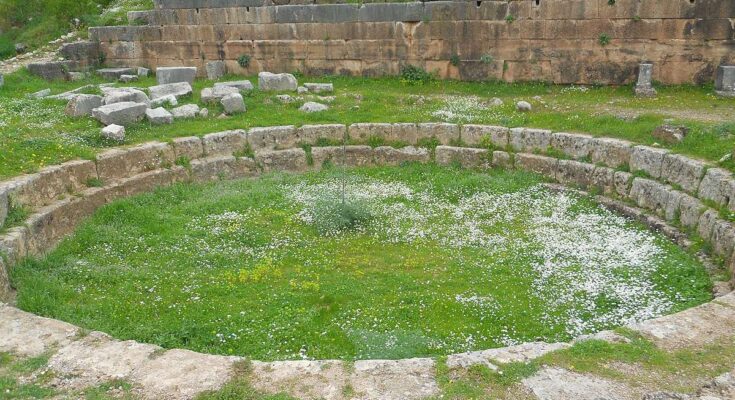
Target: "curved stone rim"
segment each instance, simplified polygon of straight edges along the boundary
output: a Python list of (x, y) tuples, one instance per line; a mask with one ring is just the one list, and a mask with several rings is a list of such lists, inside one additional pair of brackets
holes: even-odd
[[(202, 182), (258, 176), (261, 172), (276, 171), (301, 172), (318, 168), (327, 160), (342, 165), (342, 146), (312, 147), (308, 153), (296, 144), (314, 144), (321, 138), (340, 140), (347, 138), (362, 140), (375, 136), (391, 141), (401, 140), (414, 144), (423, 138), (432, 138), (441, 143), (434, 151), (410, 146), (398, 149), (392, 147), (346, 146), (344, 164), (350, 166), (398, 164), (405, 161), (434, 162), (441, 165), (459, 164), (466, 168), (516, 168), (539, 173), (566, 186), (597, 189), (606, 195), (619, 196), (661, 217), (651, 217), (622, 202), (602, 201), (604, 205), (648, 223), (685, 247), (691, 242), (665, 219), (706, 234), (716, 255), (726, 260), (732, 269), (735, 228), (730, 222), (719, 219), (718, 210), (706, 207), (697, 197), (711, 203), (735, 209), (735, 180), (728, 171), (661, 149), (638, 145), (622, 140), (536, 129), (438, 123), (419, 124), (376, 124), (281, 126), (219, 132), (197, 137), (176, 138), (171, 143), (151, 142), (127, 148), (114, 148), (99, 154), (94, 161), (72, 161), (0, 183), (0, 208), (13, 204), (29, 207), (35, 211), (22, 226), (11, 228), (0, 237), (0, 295), (9, 295), (5, 263), (10, 267), (23, 257), (48, 252), (80, 222), (101, 206), (115, 199), (142, 193), (178, 182)], [(121, 342), (97, 331), (88, 338), (77, 338), (82, 329), (67, 323), (33, 315), (0, 303), (0, 317), (12, 322), (0, 325), (0, 351), (37, 355), (52, 347), (111, 346), (119, 357), (150, 356), (161, 349), (156, 346), (129, 341)], [(500, 363), (531, 360), (551, 351), (567, 348), (576, 341), (591, 338), (615, 341), (625, 339), (608, 330), (566, 343), (526, 343), (516, 346), (454, 354), (447, 357), (447, 365), (454, 368), (481, 363), (491, 367)], [(728, 306), (735, 307), (735, 293), (699, 306), (629, 326), (664, 345), (676, 348), (677, 343), (667, 343), (667, 336), (696, 332), (698, 311)], [(237, 358), (197, 353), (173, 348), (164, 352), (165, 356), (194, 370), (198, 367), (181, 360), (190, 358), (228, 377)], [(413, 358), (400, 360), (364, 360), (356, 362), (355, 374), (385, 373), (403, 362), (424, 373), (428, 365), (434, 366), (434, 358)], [(288, 365), (297, 373), (326, 365), (343, 365), (341, 360), (253, 362), (254, 368), (264, 373), (273, 366)], [(75, 368), (89, 374), (83, 357), (76, 353), (70, 359), (62, 353), (51, 359), (61, 368)], [(143, 379), (147, 375), (129, 366), (129, 375), (143, 385), (162, 386), (165, 382)], [(206, 374), (198, 381), (202, 390), (209, 390), (223, 384), (221, 379)], [(696, 343), (709, 339), (690, 335), (687, 340)], [(164, 387), (188, 397), (180, 388)], [(450, 143), (462, 143), (468, 147), (449, 146)], [(639, 171), (649, 177), (633, 176)], [(426, 386), (428, 393), (437, 388)], [(490, 146), (504, 149), (491, 151)], [(552, 157), (560, 154), (569, 159)]]

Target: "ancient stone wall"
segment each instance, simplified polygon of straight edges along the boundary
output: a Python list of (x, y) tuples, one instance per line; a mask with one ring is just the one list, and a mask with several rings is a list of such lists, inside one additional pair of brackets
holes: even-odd
[[(201, 75), (208, 60), (225, 60), (229, 73), (252, 74), (262, 71), (373, 76), (398, 74), (402, 65), (412, 64), (437, 73), (442, 77), (469, 80), (542, 81), (585, 84), (628, 83), (634, 80), (638, 64), (646, 60), (654, 63), (654, 79), (667, 84), (713, 82), (716, 68), (720, 64), (735, 63), (735, 0), (523, 0), (438, 1), (424, 2), (364, 2), (360, 4), (335, 4), (338, 0), (158, 0), (154, 10), (129, 13), (130, 26), (90, 28), (90, 37), (99, 43), (107, 64), (114, 66), (197, 66)], [(250, 57), (250, 64), (243, 68), (237, 61), (242, 56)]]

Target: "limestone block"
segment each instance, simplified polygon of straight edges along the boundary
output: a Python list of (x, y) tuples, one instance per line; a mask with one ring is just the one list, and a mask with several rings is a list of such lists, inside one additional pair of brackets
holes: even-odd
[(246, 111), (246, 107), (242, 95), (238, 93), (232, 93), (224, 96), (220, 101), (225, 113), (229, 115), (241, 113)]
[(374, 153), (375, 163), (378, 165), (399, 165), (406, 162), (412, 162), (427, 163), (431, 161), (431, 155), (428, 149), (410, 146), (405, 147), (398, 149), (388, 146), (381, 146), (374, 149)]
[(125, 149), (112, 149), (97, 155), (97, 169), (100, 179), (105, 183), (132, 176), (136, 174), (172, 165), (175, 161), (173, 149), (168, 144), (156, 142), (152, 142)]
[(236, 152), (242, 151), (247, 146), (247, 133), (242, 130), (232, 130), (205, 135), (202, 139), (203, 151), (206, 156), (212, 156), (231, 155)]
[(160, 84), (155, 86), (148, 87), (148, 89), (152, 100), (153, 100), (170, 96), (174, 96), (178, 100), (179, 97), (187, 96), (192, 94), (192, 89), (191, 85), (187, 82), (179, 82), (175, 83)]
[(241, 80), (239, 81), (218, 82), (214, 84), (214, 88), (225, 87), (233, 87), (241, 91), (250, 91), (255, 88), (249, 80)]
[(173, 123), (173, 115), (165, 109), (161, 107), (153, 109), (147, 109), (145, 113), (147, 120), (153, 125), (169, 124)]
[(484, 140), (496, 147), (504, 150), (508, 145), (510, 129), (498, 126), (478, 125), (469, 125), (463, 125), (461, 129), (461, 139), (464, 144), (471, 146), (476, 146), (482, 144)]
[(532, 172), (538, 173), (547, 177), (555, 177), (558, 160), (554, 158), (550, 157), (536, 155), (523, 153), (519, 153), (515, 155), (515, 167), (521, 169)]
[(437, 146), (435, 150), (435, 159), (437, 164), (442, 165), (451, 165), (456, 162), (464, 168), (489, 168), (491, 161), (488, 156), (489, 152), (485, 149), (468, 148), (447, 146)]
[(392, 125), (388, 123), (356, 123), (349, 126), (348, 132), (350, 139), (357, 140), (364, 142), (373, 137), (377, 137), (385, 139), (392, 136)]
[(594, 138), (592, 141), (592, 146), (591, 159), (593, 163), (602, 163), (610, 167), (615, 168), (629, 164), (632, 151), (632, 143), (623, 140), (608, 138)]
[(707, 207), (694, 197), (683, 194), (681, 197), (679, 208), (679, 223), (686, 228), (692, 229), (696, 229), (699, 223), (700, 217), (707, 208)]
[(65, 114), (74, 117), (87, 116), (91, 115), (93, 109), (102, 106), (102, 97), (97, 95), (80, 94), (73, 97), (68, 103), (65, 109)]
[(22, 357), (34, 357), (39, 356), (50, 350), (70, 343), (78, 335), (79, 329), (71, 324), (51, 319), (40, 317), (17, 309), (8, 305), (0, 304), (0, 317), (4, 323), (0, 325), (0, 351), (15, 354)]
[(130, 75), (135, 73), (135, 70), (133, 68), (129, 68), (123, 67), (125, 68), (108, 68), (98, 69), (96, 72), (97, 74), (105, 79), (112, 80), (117, 80), (123, 75)]
[(590, 185), (592, 178), (592, 174), (595, 168), (594, 165), (571, 160), (559, 160), (557, 164), (556, 179), (559, 182), (566, 185), (573, 185), (585, 188)]
[(267, 150), (258, 152), (255, 157), (256, 162), (262, 166), (264, 172), (277, 171), (299, 172), (307, 169), (307, 162), (305, 150), (298, 148), (295, 149), (277, 150)]
[(494, 151), (492, 157), (492, 163), (493, 167), (497, 167), (507, 169), (513, 168), (513, 159), (510, 153), (502, 151)]
[(319, 94), (320, 93), (330, 93), (334, 91), (334, 88), (332, 83), (304, 83), (304, 87), (306, 87), (310, 92)]
[(146, 104), (130, 102), (121, 102), (99, 107), (92, 110), (92, 116), (104, 124), (109, 125), (113, 124), (118, 125), (125, 126), (142, 120), (145, 114), (147, 108)]
[(334, 165), (357, 166), (364, 166), (373, 164), (373, 149), (369, 146), (332, 146), (330, 147), (316, 147), (312, 148), (312, 156), (314, 164), (317, 168), (321, 168), (326, 161), (330, 162)]
[(156, 70), (156, 77), (158, 85), (182, 82), (192, 84), (197, 74), (197, 67), (158, 67)]
[(615, 186), (615, 170), (607, 167), (595, 167), (592, 173), (590, 180), (590, 185), (599, 189), (604, 193), (609, 195), (610, 194), (616, 193)]
[(420, 138), (436, 138), (441, 145), (449, 145), (458, 142), (460, 138), (460, 130), (459, 125), (447, 123), (422, 123), (418, 125), (418, 133)]
[(198, 137), (183, 137), (181, 138), (176, 138), (172, 140), (172, 146), (174, 150), (174, 155), (177, 160), (182, 157), (189, 160), (193, 160), (202, 157), (204, 154), (204, 148), (202, 140)]
[(676, 219), (682, 195), (683, 194), (670, 188), (665, 185), (652, 180), (641, 178), (635, 178), (631, 186), (630, 197), (636, 204), (642, 208), (654, 211), (659, 215), (665, 217), (667, 221), (672, 221)]
[(329, 125), (303, 125), (296, 130), (296, 135), (298, 142), (305, 144), (315, 144), (320, 139), (325, 139), (334, 142), (342, 143), (345, 137), (347, 128), (345, 125), (333, 124)]
[(427, 358), (415, 359), (391, 360), (366, 360), (356, 361), (349, 381), (352, 388), (364, 398), (369, 399), (414, 399), (427, 398), (439, 394), (439, 388), (435, 378), (435, 360)]
[(593, 145), (593, 138), (587, 135), (564, 133), (552, 133), (551, 140), (551, 147), (556, 150), (561, 152), (570, 157), (577, 159), (589, 157), (592, 151)]
[(519, 128), (514, 128), (510, 130), (509, 141), (511, 148), (518, 152), (523, 151), (527, 152), (540, 151), (546, 151), (551, 145), (551, 131), (539, 129)]
[(727, 260), (731, 257), (735, 243), (735, 227), (728, 221), (717, 219), (714, 223), (712, 231), (712, 235), (710, 241), (714, 253), (726, 260)]
[(419, 137), (418, 130), (418, 125), (411, 123), (392, 123), (392, 128), (390, 136), (386, 138), (389, 142), (394, 142), (411, 144), (413, 145), (417, 143)]
[(6, 230), (0, 237), (0, 252), (6, 257), (7, 265), (12, 266), (28, 255), (28, 238), (29, 234), (27, 226), (18, 226)]
[(704, 240), (709, 242), (712, 237), (713, 231), (715, 225), (719, 219), (719, 216), (718, 212), (712, 209), (707, 209), (701, 214), (697, 227), (697, 234)]
[(207, 77), (210, 80), (217, 80), (224, 76), (226, 72), (226, 67), (224, 61), (219, 60), (215, 61), (207, 62), (205, 69), (206, 69)]
[(127, 102), (142, 103), (147, 105), (150, 101), (147, 95), (141, 90), (134, 88), (102, 88), (102, 92), (104, 96), (103, 101), (105, 105), (123, 102)]
[(704, 175), (707, 165), (703, 162), (680, 155), (674, 154), (668, 154), (663, 158), (661, 178), (667, 182), (678, 185), (685, 191), (696, 195), (700, 183)]
[(669, 154), (669, 151), (665, 149), (661, 149), (645, 146), (635, 146), (631, 154), (630, 163), (630, 168), (631, 172), (642, 171), (646, 173), (650, 176), (657, 179), (661, 177), (664, 157)]
[(295, 127), (291, 125), (287, 126), (261, 127), (251, 128), (248, 132), (248, 142), (253, 150), (257, 151), (262, 149), (271, 150), (278, 148), (287, 148), (294, 147), (298, 140)]
[(257, 175), (259, 171), (254, 159), (248, 158), (237, 158), (233, 156), (216, 156), (192, 160), (191, 165), (192, 177), (195, 182), (206, 182), (224, 179), (234, 179)]
[(261, 91), (296, 91), (298, 86), (296, 78), (291, 74), (283, 73), (279, 74), (275, 74), (268, 72), (260, 72), (258, 76), (258, 86)]
[(187, 105), (180, 106), (172, 109), (171, 113), (175, 119), (188, 119), (195, 118), (199, 115), (200, 111), (200, 107), (195, 104), (185, 104)]
[(189, 177), (187, 169), (181, 166), (172, 166), (171, 168), (159, 169), (144, 172), (128, 178), (125, 178), (118, 182), (119, 186), (116, 195), (121, 196), (132, 196), (153, 191), (157, 188), (169, 186), (175, 183), (189, 181)]
[(711, 201), (721, 206), (730, 206), (731, 210), (735, 209), (732, 205), (735, 198), (735, 181), (731, 173), (721, 168), (708, 168), (701, 181), (698, 190), (698, 198)]

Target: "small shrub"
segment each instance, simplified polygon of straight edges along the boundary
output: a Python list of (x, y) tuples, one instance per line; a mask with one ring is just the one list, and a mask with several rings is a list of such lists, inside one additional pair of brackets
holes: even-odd
[(508, 23), (510, 23), (514, 22), (515, 18), (514, 16), (509, 14), (505, 17), (505, 21)]
[(450, 57), (450, 61), (451, 65), (455, 66), (455, 67), (459, 66), (461, 60), (460, 59), (459, 55), (455, 54), (454, 54)]
[(238, 158), (241, 157), (254, 158), (254, 152), (250, 144), (248, 142), (242, 149), (233, 153), (233, 157), (234, 156)]
[(250, 64), (251, 58), (251, 56), (249, 55), (241, 55), (237, 60), (239, 65), (243, 68), (248, 68)]
[(488, 54), (485, 54), (480, 57), (480, 61), (484, 64), (491, 64), (494, 62), (494, 58), (493, 56)]
[(175, 161), (175, 165), (183, 167), (189, 169), (191, 168), (191, 162), (189, 158), (185, 156), (179, 156)]
[(601, 46), (605, 46), (609, 44), (611, 40), (611, 38), (607, 33), (603, 33), (599, 35), (598, 41)]
[(314, 205), (313, 212), (313, 222), (319, 232), (323, 234), (331, 234), (348, 231), (354, 231), (369, 221), (372, 217), (371, 213), (367, 204), (356, 201), (347, 201), (343, 202), (339, 199), (327, 198), (319, 199)]
[(607, 4), (610, 6), (614, 6), (616, 4), (616, 0), (608, 0)]
[(100, 187), (104, 186), (104, 185), (101, 179), (97, 178), (89, 178), (86, 182), (86, 186), (91, 187)]
[(425, 84), (433, 80), (434, 78), (431, 74), (422, 68), (408, 64), (401, 67), (400, 73), (402, 82), (413, 85)]

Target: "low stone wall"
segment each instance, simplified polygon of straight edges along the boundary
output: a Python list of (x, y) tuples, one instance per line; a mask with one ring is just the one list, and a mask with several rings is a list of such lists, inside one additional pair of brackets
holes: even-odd
[[(586, 84), (620, 84), (634, 81), (639, 63), (646, 61), (655, 63), (653, 79), (667, 84), (712, 82), (718, 65), (735, 62), (735, 2), (724, 0), (618, 0), (611, 4), (606, 0), (508, 0), (401, 2), (373, 2), (366, 4), (322, 4), (342, 1), (274, 0), (158, 0), (156, 9), (129, 13), (130, 26), (90, 28), (90, 39), (98, 42), (107, 64), (114, 66), (196, 66), (203, 76), (207, 61), (224, 60), (230, 73), (254, 74), (260, 71), (371, 76), (398, 74), (401, 66), (407, 64), (417, 65), (442, 77), (469, 80), (541, 81)], [(250, 63), (245, 68), (237, 63), (240, 56), (250, 56)]]
[[(536, 129), (475, 125), (458, 125), (445, 123), (377, 124), (281, 126), (219, 132), (199, 137), (176, 138), (169, 143), (153, 142), (126, 148), (114, 148), (98, 154), (94, 161), (82, 160), (72, 161), (0, 183), (0, 225), (10, 207), (22, 207), (33, 211), (23, 225), (10, 228), (0, 235), (0, 299), (9, 299), (10, 293), (6, 270), (24, 257), (44, 255), (99, 207), (121, 197), (136, 195), (179, 182), (200, 182), (256, 176), (263, 172), (279, 170), (297, 172), (318, 169), (326, 162), (348, 166), (394, 165), (404, 161), (435, 162), (442, 165), (461, 165), (467, 168), (515, 168), (536, 172), (568, 186), (598, 191), (608, 196), (622, 199), (651, 212), (710, 243), (713, 255), (725, 261), (731, 271), (735, 265), (735, 225), (721, 217), (720, 211), (735, 211), (735, 178), (729, 171), (661, 149), (638, 145), (622, 140)], [(372, 137), (402, 141), (412, 145), (401, 149), (354, 145), (343, 147), (313, 147), (308, 154), (299, 145), (315, 145), (319, 139), (341, 140), (345, 138), (361, 141)], [(433, 151), (412, 146), (427, 138), (435, 139), (441, 144)], [(241, 157), (247, 147), (254, 151), (254, 157)], [(461, 142), (465, 147), (449, 146)]]

